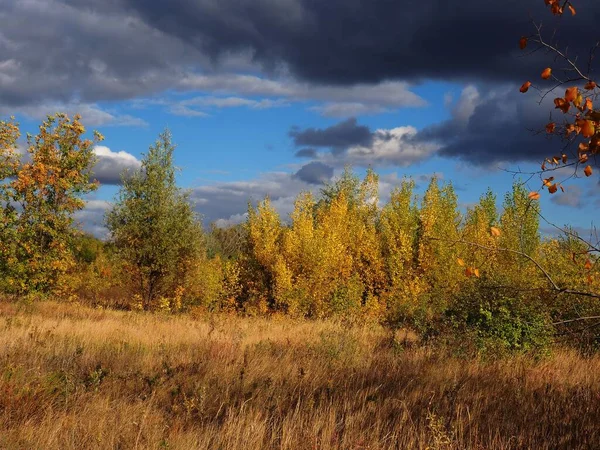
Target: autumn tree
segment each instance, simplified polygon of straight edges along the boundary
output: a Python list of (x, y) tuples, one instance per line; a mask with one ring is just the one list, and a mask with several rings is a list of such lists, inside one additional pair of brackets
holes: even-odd
[(413, 319), (421, 305), (422, 296), (427, 287), (423, 278), (417, 274), (417, 234), (419, 227), (419, 210), (414, 192), (416, 183), (412, 180), (403, 180), (400, 186), (392, 191), (389, 202), (383, 207), (380, 220), (381, 240), (386, 271), (387, 279), (385, 298), (391, 323), (403, 322), (408, 323)]
[[(542, 183), (542, 188), (546, 188), (551, 195), (563, 189), (561, 180), (556, 179), (553, 173), (557, 168), (570, 167), (574, 169), (574, 174), (589, 177), (593, 174), (593, 167), (598, 164), (597, 156), (600, 152), (600, 111), (594, 104), (600, 92), (594, 77), (594, 54), (599, 46), (598, 42), (590, 42), (590, 54), (585, 58), (578, 59), (581, 55), (570, 55), (567, 45), (559, 46), (557, 30), (547, 36), (542, 32), (542, 25), (534, 23), (535, 33), (529, 36), (522, 36), (518, 44), (522, 50), (529, 49), (534, 46), (533, 52), (544, 51), (549, 55), (549, 67), (540, 67), (539, 82), (526, 81), (520, 88), (520, 92), (525, 93), (534, 87), (540, 92), (541, 100), (549, 96), (553, 97), (554, 110), (559, 114), (559, 119), (552, 119), (545, 127), (546, 134), (560, 137), (564, 144), (561, 151), (550, 152), (542, 163), (539, 173)], [(572, 2), (568, 0), (543, 0), (553, 16), (571, 15), (575, 16), (577, 12)]]
[(123, 178), (123, 184), (116, 199), (114, 207), (106, 214), (106, 224), (111, 234), (111, 238), (121, 257), (127, 263), (127, 270), (135, 286), (135, 291), (141, 300), (144, 310), (156, 307), (159, 299), (172, 299), (178, 291), (180, 293), (186, 288), (202, 256), (203, 236), (200, 220), (190, 203), (189, 193), (176, 186), (176, 171), (173, 160), (174, 147), (169, 131), (164, 131), (142, 160), (141, 169)]
[(84, 207), (82, 196), (96, 189), (98, 184), (91, 180), (91, 173), (95, 158), (92, 147), (103, 138), (96, 132), (93, 139), (83, 139), (85, 129), (77, 115), (71, 119), (66, 115), (58, 114), (49, 117), (42, 123), (36, 136), (27, 135), (27, 159), (21, 158), (16, 149), (16, 143), (19, 136), (18, 126), (13, 122), (0, 122), (0, 266), (4, 273), (5, 288), (16, 293), (46, 292), (60, 285), (61, 278), (74, 264), (72, 244), (76, 231), (73, 214)]
[[(562, 150), (553, 152), (549, 151), (539, 170), (531, 175), (539, 175), (541, 181), (539, 190), (530, 192), (528, 198), (534, 201), (540, 198), (540, 191), (546, 189), (550, 195), (558, 195), (566, 189), (563, 185), (565, 181), (557, 178), (563, 172), (555, 169), (571, 169), (565, 180), (579, 176), (591, 177), (598, 165), (600, 149), (600, 111), (597, 106), (597, 100), (600, 93), (596, 80), (595, 53), (600, 45), (600, 42), (589, 42), (589, 55), (573, 55), (564, 41), (558, 28), (549, 34), (543, 31), (541, 24), (534, 23), (534, 34), (520, 37), (519, 45), (522, 50), (542, 51), (549, 55), (549, 61), (547, 67), (541, 67), (537, 82), (526, 81), (520, 88), (521, 93), (526, 93), (533, 87), (540, 92), (541, 100), (547, 97), (553, 98), (553, 110), (555, 117), (545, 127), (546, 134), (557, 137), (561, 140)], [(551, 14), (558, 17), (565, 16), (565, 20), (577, 20), (577, 13), (574, 3), (568, 0), (543, 0)], [(575, 236), (586, 248), (586, 253), (597, 255), (600, 251), (599, 240), (583, 239), (572, 230), (547, 223), (563, 235)], [(591, 281), (587, 290), (572, 288), (585, 296), (591, 295), (600, 298), (600, 294)], [(554, 291), (565, 292), (551, 277), (546, 277)]]
[(460, 215), (457, 206), (457, 197), (451, 184), (439, 185), (437, 178), (433, 177), (423, 197), (419, 214), (419, 223), (417, 231), (417, 270), (428, 286), (427, 292), (428, 296), (426, 316), (431, 317), (443, 310), (449, 295), (455, 292), (461, 279), (462, 269), (456, 265), (457, 249), (455, 244), (459, 237)]

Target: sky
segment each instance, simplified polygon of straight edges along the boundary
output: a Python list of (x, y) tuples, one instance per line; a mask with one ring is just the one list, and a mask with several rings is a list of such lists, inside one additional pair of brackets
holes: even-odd
[[(563, 142), (540, 133), (553, 113), (551, 96), (542, 101), (536, 88), (523, 95), (518, 89), (526, 79), (542, 90), (550, 87), (538, 75), (548, 65), (560, 66), (548, 52), (519, 50), (519, 37), (534, 33), (533, 23), (542, 24), (548, 39), (586, 61), (590, 46), (599, 40), (600, 1), (578, 0), (576, 17), (553, 18), (541, 0), (465, 1), (427, 0), (0, 0), (0, 118), (16, 116), (24, 132), (35, 133), (43, 117), (56, 112), (79, 113), (88, 130), (99, 130), (106, 138), (95, 150), (98, 160), (94, 172), (101, 185), (76, 217), (85, 230), (106, 238), (103, 217), (118, 191), (123, 169), (136, 170), (145, 151), (167, 127), (177, 147), (175, 154), (179, 185), (191, 190), (191, 198), (206, 224), (225, 225), (243, 222), (249, 201), (256, 202), (268, 195), (284, 219), (291, 212), (295, 196), (306, 189), (316, 193), (350, 164), (359, 175), (371, 166), (379, 174), (382, 203), (404, 177), (413, 177), (421, 194), (434, 174), (455, 186), (463, 212), (490, 187), (497, 195), (499, 205), (515, 179), (527, 181), (530, 176), (511, 173), (537, 171), (543, 158), (562, 153)], [(558, 182), (565, 178), (565, 193), (550, 194), (544, 190), (540, 200), (544, 217), (558, 226), (569, 224), (584, 233), (600, 221), (599, 169), (589, 179), (566, 170), (554, 172)], [(529, 190), (540, 189), (539, 176), (526, 182)], [(542, 222), (542, 231), (551, 232), (551, 226)]]

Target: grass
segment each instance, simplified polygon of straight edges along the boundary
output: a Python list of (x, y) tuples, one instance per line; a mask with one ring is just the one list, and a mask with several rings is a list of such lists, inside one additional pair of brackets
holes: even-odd
[(31, 305), (0, 303), (0, 449), (465, 449), (552, 449), (600, 448), (600, 357), (585, 359), (570, 351), (556, 351), (552, 357), (537, 361), (523, 356), (492, 362), (459, 359), (430, 348), (414, 345), (401, 334), (395, 338), (377, 325), (353, 325), (324, 321), (305, 322), (282, 318), (244, 318), (222, 315), (154, 315), (145, 313), (98, 310), (67, 304), (44, 302)]

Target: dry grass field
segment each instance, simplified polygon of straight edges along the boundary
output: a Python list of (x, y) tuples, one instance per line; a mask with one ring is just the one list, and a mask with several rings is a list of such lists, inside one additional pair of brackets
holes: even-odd
[(324, 321), (303, 322), (284, 318), (244, 318), (222, 315), (154, 315), (143, 313), (96, 310), (74, 305), (46, 302), (29, 305), (0, 303), (0, 449), (326, 449), (553, 449), (600, 448), (600, 357), (585, 359), (569, 351), (557, 351), (549, 358), (537, 361), (522, 356), (494, 362), (462, 360), (424, 346), (404, 345), (401, 334), (395, 339), (376, 325), (351, 325)]

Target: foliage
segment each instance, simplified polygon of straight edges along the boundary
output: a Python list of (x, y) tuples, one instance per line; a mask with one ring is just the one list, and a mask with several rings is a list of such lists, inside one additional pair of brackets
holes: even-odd
[(123, 183), (113, 208), (106, 216), (106, 223), (111, 234), (111, 238), (120, 256), (126, 265), (125, 269), (134, 284), (136, 293), (144, 310), (157, 307), (159, 298), (169, 298), (177, 291), (187, 288), (191, 276), (202, 255), (202, 229), (198, 218), (189, 202), (189, 195), (176, 186), (173, 159), (174, 146), (171, 142), (171, 134), (167, 131), (162, 134), (143, 159), (140, 170), (123, 179)]
[[(532, 86), (541, 92), (542, 99), (551, 94), (557, 89), (564, 89), (564, 95), (553, 98), (554, 109), (562, 113), (562, 120), (551, 120), (545, 127), (546, 134), (560, 137), (565, 143), (563, 151), (557, 155), (550, 155), (542, 162), (539, 174), (542, 182), (542, 189), (547, 188), (550, 195), (564, 189), (563, 182), (545, 173), (561, 167), (570, 167), (589, 178), (593, 173), (593, 166), (597, 165), (597, 156), (600, 152), (600, 110), (593, 105), (600, 93), (597, 83), (594, 79), (594, 53), (598, 46), (596, 42), (590, 42), (590, 54), (585, 65), (579, 62), (579, 55), (572, 57), (568, 51), (568, 46), (558, 40), (562, 38), (556, 29), (548, 41), (542, 34), (542, 25), (534, 24), (536, 31), (533, 35), (520, 37), (519, 44), (520, 50), (529, 49), (529, 43), (536, 44), (534, 51), (542, 50), (554, 57), (554, 67), (540, 68), (542, 80), (538, 86), (527, 80), (520, 88), (520, 92), (527, 93)], [(568, 11), (572, 17), (576, 15), (576, 9), (570, 0), (544, 0), (553, 16), (562, 16)], [(532, 196), (539, 199), (539, 192), (532, 192)]]
[(76, 115), (72, 120), (62, 113), (46, 119), (41, 125), (37, 136), (27, 136), (28, 158), (21, 158), (17, 150), (18, 126), (13, 122), (0, 122), (0, 269), (3, 275), (2, 290), (21, 294), (35, 292), (47, 292), (60, 286), (61, 278), (75, 263), (72, 247), (76, 233), (74, 226), (73, 213), (83, 208), (84, 203), (81, 197), (97, 188), (97, 184), (89, 180), (94, 160), (93, 146), (103, 137), (95, 132), (94, 140), (82, 139), (85, 129)]

